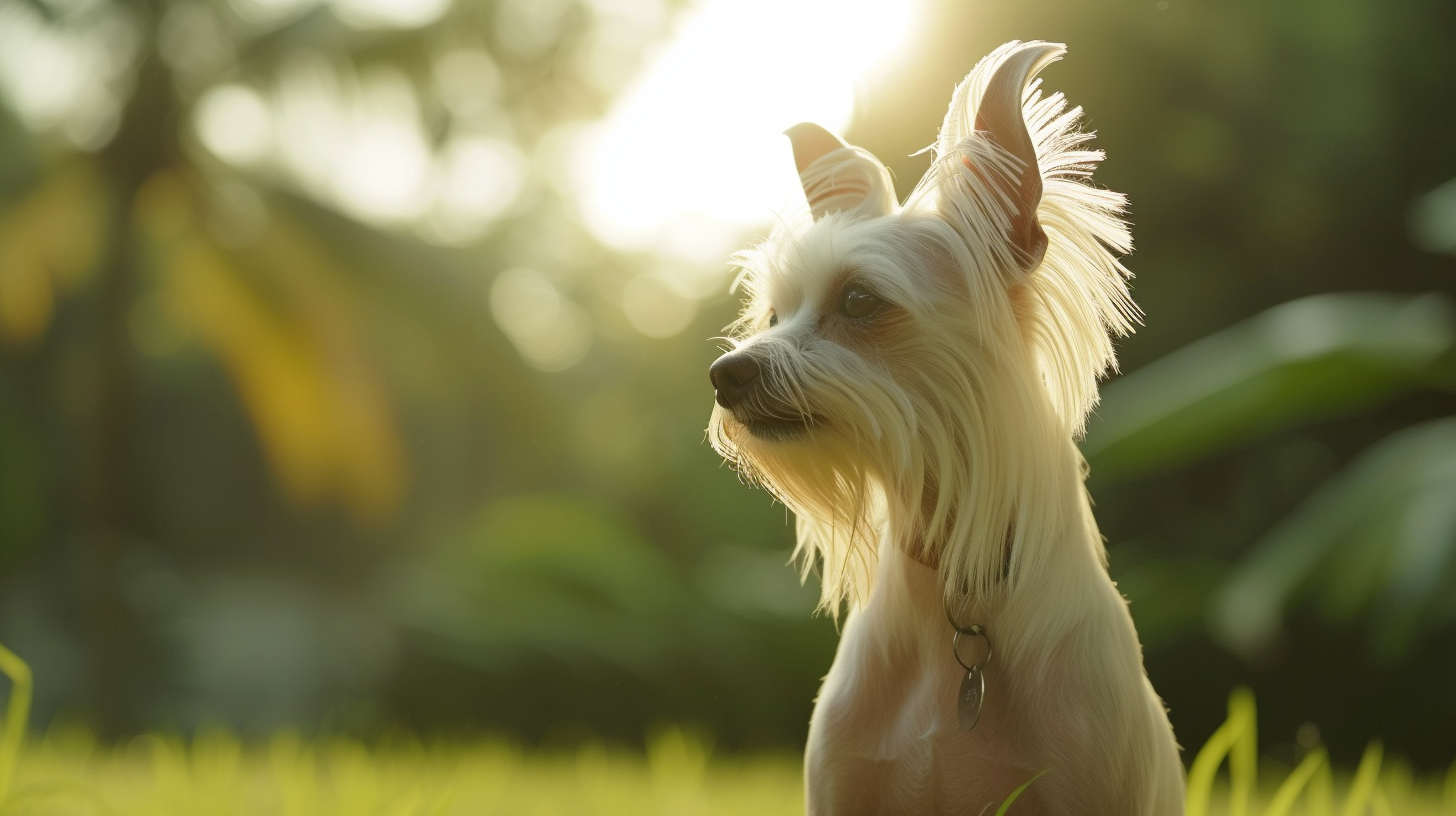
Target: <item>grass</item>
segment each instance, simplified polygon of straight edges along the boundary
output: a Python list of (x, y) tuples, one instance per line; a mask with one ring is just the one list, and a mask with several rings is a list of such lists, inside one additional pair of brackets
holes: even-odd
[[(249, 745), (222, 731), (203, 732), (187, 742), (176, 736), (145, 735), (118, 746), (102, 746), (84, 729), (60, 728), (28, 741), (23, 728), (30, 702), (31, 676), (23, 661), (0, 645), (0, 668), (13, 682), (0, 741), (0, 816), (56, 814), (111, 816), (174, 814), (189, 816), (445, 816), (449, 814), (668, 814), (682, 816), (802, 814), (801, 766), (797, 756), (715, 757), (703, 738), (678, 729), (661, 730), (641, 753), (589, 743), (572, 752), (527, 752), (507, 741), (490, 738), (467, 743), (427, 743), (399, 738), (372, 745), (345, 739), (309, 739), (284, 731), (263, 744)], [(1456, 766), (1442, 779), (1417, 780), (1401, 763), (1384, 761), (1380, 744), (1372, 743), (1352, 775), (1333, 770), (1323, 749), (1312, 750), (1293, 769), (1258, 763), (1254, 699), (1246, 689), (1231, 695), (1228, 719), (1197, 755), (1189, 771), (1188, 816), (1412, 816), (1456, 813)], [(998, 816), (1016, 816), (1015, 795), (997, 811)]]

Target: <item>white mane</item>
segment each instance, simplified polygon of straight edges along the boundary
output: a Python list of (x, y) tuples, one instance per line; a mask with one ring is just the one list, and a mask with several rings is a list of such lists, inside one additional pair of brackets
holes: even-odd
[[(751, 345), (790, 377), (781, 398), (802, 411), (844, 421), (809, 445), (758, 445), (716, 411), (708, 433), (716, 449), (796, 512), (800, 566), (821, 571), (823, 609), (863, 605), (871, 591), (882, 542), (938, 565), (948, 596), (969, 590), (983, 598), (1010, 588), (1052, 557), (1050, 547), (1071, 528), (1086, 528), (1093, 546), (1101, 547), (1085, 505), (1074, 444), (1097, 397), (1096, 379), (1116, 363), (1110, 336), (1130, 333), (1139, 314), (1127, 291), (1128, 272), (1117, 259), (1132, 248), (1121, 195), (1088, 184), (1102, 153), (1084, 148), (1092, 136), (1079, 130), (1080, 108), (1068, 109), (1062, 94), (1041, 97), (1038, 80), (1026, 84), (1021, 108), (1036, 154), (1044, 189), (1036, 213), (1049, 241), (1041, 265), (1023, 272), (1017, 248), (1007, 239), (1013, 206), (1007, 194), (1023, 169), (1018, 159), (973, 125), (988, 79), (1017, 51), (1039, 46), (1041, 56), (1030, 73), (1061, 56), (1060, 47), (1012, 42), (986, 57), (956, 89), (929, 170), (902, 209), (896, 206), (886, 170), (870, 153), (853, 147), (830, 152), (802, 173), (810, 205), (835, 210), (817, 220), (787, 214), (770, 240), (737, 256), (749, 305), (733, 329), (735, 345)], [(893, 335), (875, 355), (904, 360), (892, 373), (833, 343), (818, 343), (793, 319), (769, 331), (768, 307), (787, 312), (793, 300), (842, 268), (862, 269), (885, 297), (927, 327), (909, 348)], [(949, 324), (936, 313), (948, 298), (964, 301), (922, 267), (930, 257), (969, 287), (970, 314)], [(902, 269), (900, 275), (876, 276), (876, 269)]]

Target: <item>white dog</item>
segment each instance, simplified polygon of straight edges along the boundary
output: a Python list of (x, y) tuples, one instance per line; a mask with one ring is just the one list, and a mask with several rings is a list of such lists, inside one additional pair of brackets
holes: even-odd
[(715, 449), (795, 511), (802, 567), (821, 572), (824, 609), (849, 608), (839, 650), (816, 703), (805, 762), (809, 814), (972, 814), (993, 812), (1016, 788), (1037, 777), (1010, 809), (1013, 814), (1168, 816), (1183, 811), (1183, 770), (1166, 712), (1143, 672), (1140, 647), (1126, 604), (1106, 574), (1105, 553), (1083, 484), (1085, 464), (1074, 443), (1096, 398), (1096, 379), (1116, 363), (1109, 333), (1126, 335), (1137, 315), (1118, 256), (1131, 249), (1122, 196), (1086, 183), (1100, 158), (1059, 93), (1042, 98), (1035, 75), (1065, 52), (1060, 44), (1012, 42), (986, 57), (956, 89), (927, 174), (903, 206), (898, 206), (887, 170), (874, 156), (808, 123), (789, 130), (812, 221), (782, 227), (767, 242), (739, 256), (747, 308), (731, 329), (733, 348), (711, 366), (717, 404), (708, 430)]

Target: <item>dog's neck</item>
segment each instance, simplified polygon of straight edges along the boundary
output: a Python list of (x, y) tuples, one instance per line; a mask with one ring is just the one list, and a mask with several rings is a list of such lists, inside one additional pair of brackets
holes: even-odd
[[(940, 543), (927, 540), (923, 532), (903, 544), (904, 554), (913, 560), (936, 571), (940, 569), (940, 556), (942, 548)], [(922, 491), (920, 512), (922, 519), (928, 519), (932, 514), (939, 499), (938, 492), (932, 485), (926, 485)], [(920, 526), (923, 531), (925, 526), (923, 521)]]
[(984, 462), (1000, 462), (994, 467), (971, 466), (972, 478), (957, 483), (965, 492), (946, 496), (927, 472), (921, 487), (905, 491), (917, 496), (889, 502), (888, 533), (896, 540), (903, 555), (938, 572), (947, 598), (972, 592), (1000, 594), (1044, 566), (1049, 553), (1083, 525), (1085, 463), (1075, 445), (1055, 423), (1049, 404), (1040, 404), (1024, 415), (1019, 428), (1010, 416), (987, 417), (990, 427), (1016, 427), (1015, 432), (999, 439), (980, 437), (980, 446), (971, 447)]
[[(904, 546), (904, 554), (914, 561), (939, 573), (943, 545), (926, 541), (923, 535), (917, 537)], [(1009, 576), (1016, 532), (1014, 517), (1007, 528), (1002, 550), (1002, 567), (999, 574), (1000, 580), (1004, 582)], [(922, 512), (927, 515), (932, 512), (936, 499), (933, 489), (927, 489), (925, 498), (922, 502)], [(967, 594), (970, 590), (962, 580), (956, 590), (956, 594)]]
[[(1007, 672), (1045, 657), (1042, 651), (1083, 618), (1079, 614), (1045, 617), (1045, 612), (1064, 602), (1074, 609), (1086, 598), (1075, 590), (1087, 584), (1085, 575), (1105, 570), (1105, 558), (1082, 483), (1084, 466), (1075, 445), (1067, 438), (1057, 456), (1061, 467), (1041, 469), (1045, 488), (1034, 492), (1040, 503), (1022, 507), (996, 539), (897, 544), (892, 536), (882, 540), (875, 588), (865, 612), (892, 625), (895, 639), (953, 675), (960, 676), (952, 651), (952, 636), (957, 628), (978, 624), (986, 633), (988, 649), (993, 643), (997, 660), (988, 677), (1004, 684)], [(949, 570), (944, 555), (956, 547), (993, 547), (1000, 553), (999, 567), (989, 583), (973, 586), (964, 574)], [(933, 508), (938, 497), (927, 491), (923, 506)], [(1005, 700), (988, 692), (988, 705), (1003, 705)], [(968, 654), (980, 655), (978, 647), (966, 646)]]

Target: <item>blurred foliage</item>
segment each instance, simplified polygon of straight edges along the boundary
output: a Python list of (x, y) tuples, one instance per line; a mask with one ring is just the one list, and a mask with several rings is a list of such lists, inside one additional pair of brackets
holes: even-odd
[[(530, 742), (575, 743), (593, 735), (636, 742), (657, 722), (697, 722), (727, 747), (799, 745), (836, 637), (786, 565), (793, 535), (785, 510), (740, 484), (703, 444), (714, 337), (734, 314), (725, 263), (607, 248), (583, 225), (574, 197), (578, 136), (608, 111), (674, 28), (682, 7), (651, 1), (0, 0), (0, 637), (31, 658), (38, 679), (35, 723), (82, 717), (108, 737), (222, 720), (251, 735), (287, 724), (374, 735), (396, 725), (425, 732), (505, 731)], [(980, 55), (1011, 37), (1067, 41), (1072, 55), (1045, 80), (1087, 110), (1109, 157), (1097, 181), (1130, 195), (1140, 250), (1130, 261), (1149, 324), (1120, 347), (1127, 377), (1109, 384), (1085, 445), (1114, 576), (1131, 601), (1152, 675), (1184, 744), (1198, 745), (1224, 721), (1223, 693), (1243, 681), (1258, 689), (1276, 752), (1303, 722), (1320, 721), (1337, 747), (1383, 735), (1425, 768), (1447, 763), (1456, 711), (1451, 586), (1452, 273), (1456, 273), (1456, 108), (1431, 102), (1456, 96), (1456, 8), (1444, 0), (1036, 3), (930, 3), (900, 55), (860, 81), (850, 138), (887, 160), (903, 195), (917, 180), (950, 90)]]
[(400, 617), (487, 665), (511, 664), (522, 649), (548, 654), (575, 672), (595, 661), (609, 663), (637, 673), (650, 674), (656, 663), (671, 653), (673, 627), (658, 621), (680, 621), (689, 603), (680, 578), (668, 560), (612, 513), (567, 497), (521, 497), (499, 500), (484, 508), (466, 531), (444, 545), (435, 559), (416, 567), (416, 574), (399, 576)]
[(1106, 387), (1098, 410), (1099, 420), (1082, 449), (1101, 475), (1111, 479), (1126, 478), (1189, 463), (1215, 451), (1260, 438), (1299, 423), (1357, 413), (1421, 387), (1443, 386), (1456, 392), (1456, 316), (1449, 301), (1438, 295), (1407, 297), (1373, 294), (1318, 295), (1284, 304), (1163, 358)]
[[(1398, 763), (1389, 771), (1380, 742), (1369, 743), (1342, 796), (1337, 796), (1327, 753), (1322, 747), (1304, 746), (1303, 756), (1293, 769), (1279, 768), (1281, 779), (1270, 793), (1268, 777), (1260, 782), (1256, 711), (1253, 694), (1246, 688), (1239, 688), (1230, 695), (1227, 718), (1198, 752), (1190, 766), (1187, 782), (1186, 813), (1190, 816), (1203, 816), (1216, 812), (1265, 816), (1286, 816), (1298, 802), (1300, 813), (1313, 814), (1399, 813), (1440, 812), (1453, 804), (1451, 797), (1456, 793), (1456, 767), (1449, 771), (1443, 791), (1430, 786), (1424, 802), (1420, 785), (1413, 783), (1408, 770)], [(1227, 789), (1215, 792), (1218, 769), (1227, 760), (1228, 768)]]
[(1394, 662), (1411, 649), (1418, 636), (1456, 622), (1456, 499), (1456, 416), (1415, 425), (1377, 443), (1324, 485), (1258, 544), (1229, 580), (1215, 606), (1217, 632), (1235, 646), (1250, 650), (1277, 633), (1281, 608), (1289, 605), (1297, 589), (1314, 596), (1323, 615), (1340, 627), (1371, 630), (1382, 658)]
[[(1104, 479), (1127, 478), (1186, 464), (1215, 451), (1261, 439), (1290, 426), (1352, 414), (1424, 387), (1456, 394), (1456, 319), (1449, 301), (1440, 295), (1341, 294), (1315, 296), (1284, 304), (1169, 355), (1106, 388), (1100, 411), (1102, 416), (1083, 451)], [(1320, 612), (1339, 626), (1365, 628), (1377, 638), (1379, 655), (1392, 662), (1411, 649), (1417, 635), (1456, 623), (1449, 600), (1456, 588), (1456, 491), (1452, 417), (1419, 424), (1380, 441), (1322, 486), (1250, 552), (1221, 589), (1213, 610), (1215, 635), (1246, 655), (1276, 636), (1282, 612), (1299, 588), (1321, 596)], [(1202, 604), (1181, 609), (1186, 619)]]

